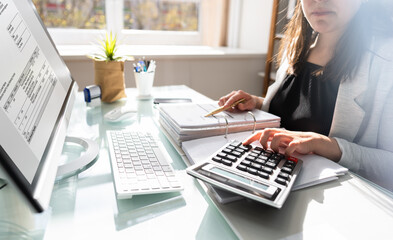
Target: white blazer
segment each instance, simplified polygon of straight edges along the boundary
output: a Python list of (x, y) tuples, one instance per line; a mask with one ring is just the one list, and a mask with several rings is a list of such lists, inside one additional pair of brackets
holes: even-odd
[[(342, 153), (339, 163), (354, 172), (370, 180), (393, 192), (393, 39), (379, 39), (374, 41), (371, 50), (366, 53), (363, 58), (359, 69), (353, 78), (347, 79), (340, 84), (339, 88), (331, 127), (329, 136), (334, 137), (337, 141)], [(277, 73), (277, 78), (275, 83), (269, 87), (266, 97), (263, 102), (262, 110), (268, 111), (271, 100), (281, 85), (286, 76), (286, 72), (289, 63), (284, 61)]]

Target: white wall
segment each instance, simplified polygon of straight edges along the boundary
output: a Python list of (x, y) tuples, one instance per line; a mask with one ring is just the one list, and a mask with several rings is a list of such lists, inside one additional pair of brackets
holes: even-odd
[(241, 3), (241, 10), (240, 8), (241, 15), (240, 19), (239, 40), (239, 47), (243, 49), (251, 49), (265, 53), (267, 53), (269, 32), (270, 32), (270, 26), (272, 10), (272, 0), (242, 0)]
[[(157, 63), (154, 86), (177, 85), (186, 85), (203, 94), (213, 99), (217, 99), (233, 90), (241, 89), (255, 95), (262, 95), (262, 79), (256, 74), (263, 70), (265, 55), (261, 54), (252, 54), (254, 55), (236, 56), (176, 56), (172, 57), (168, 56), (152, 56), (147, 59), (155, 59)], [(94, 85), (94, 67), (91, 59), (86, 58), (78, 60), (72, 59), (64, 59), (74, 79), (78, 83), (80, 92), (88, 85)], [(135, 87), (135, 80), (133, 74), (131, 62), (126, 62), (125, 67), (125, 81), (126, 87)]]

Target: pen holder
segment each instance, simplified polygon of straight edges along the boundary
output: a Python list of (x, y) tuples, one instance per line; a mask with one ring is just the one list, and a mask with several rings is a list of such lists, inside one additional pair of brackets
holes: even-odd
[(156, 71), (145, 72), (141, 71), (143, 72), (134, 72), (135, 79), (138, 92), (138, 96), (137, 97), (142, 99), (145, 98), (150, 98), (151, 96), (151, 92), (154, 80), (155, 72)]

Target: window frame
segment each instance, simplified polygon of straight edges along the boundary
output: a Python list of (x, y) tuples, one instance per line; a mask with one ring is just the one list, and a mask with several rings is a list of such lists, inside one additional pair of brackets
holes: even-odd
[(123, 14), (124, 0), (106, 0), (105, 3), (106, 29), (73, 29), (51, 28), (47, 29), (56, 45), (85, 45), (95, 43), (104, 36), (107, 31), (117, 33), (119, 41), (123, 44), (140, 45), (202, 45), (203, 39), (203, 32), (201, 28), (201, 8), (200, 8), (198, 19), (199, 17), (198, 31), (169, 31), (147, 30), (141, 30), (123, 29), (124, 25), (123, 19), (124, 13)]

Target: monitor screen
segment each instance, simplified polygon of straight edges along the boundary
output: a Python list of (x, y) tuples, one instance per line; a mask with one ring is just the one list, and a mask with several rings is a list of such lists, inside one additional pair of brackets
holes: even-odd
[(69, 71), (57, 51), (50, 37), (30, 0), (0, 0), (0, 127), (0, 173), (4, 179), (18, 189), (36, 211), (41, 212), (48, 206), (56, 175), (57, 167), (66, 133), (70, 112), (77, 87), (71, 76)]

